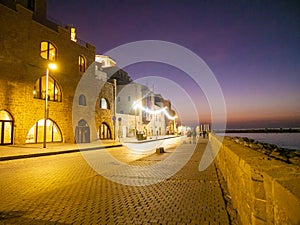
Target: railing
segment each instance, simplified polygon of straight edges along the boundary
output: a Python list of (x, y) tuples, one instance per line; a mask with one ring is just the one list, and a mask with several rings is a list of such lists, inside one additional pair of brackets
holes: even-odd
[[(61, 27), (67, 29), (69, 27), (73, 27), (73, 25), (67, 25), (61, 22), (61, 21), (54, 18), (50, 16), (48, 16), (47, 19), (52, 22)], [(82, 46), (88, 48), (88, 44), (90, 43), (84, 41), (81, 39), (76, 37), (76, 43), (77, 43)]]
[(60, 21), (50, 16), (47, 16), (47, 19), (51, 21), (60, 26), (65, 28), (67, 26), (64, 24)]
[(82, 46), (87, 47), (88, 47), (88, 43), (79, 38), (76, 38), (76, 43), (77, 43)]

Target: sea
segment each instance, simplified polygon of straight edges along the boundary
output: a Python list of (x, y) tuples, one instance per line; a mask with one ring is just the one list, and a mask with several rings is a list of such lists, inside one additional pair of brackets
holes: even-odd
[(224, 135), (234, 137), (246, 137), (257, 141), (263, 143), (275, 144), (279, 147), (286, 149), (296, 150), (300, 151), (300, 133), (258, 133), (254, 132), (256, 133), (229, 133), (223, 134), (225, 133), (220, 133), (217, 135)]

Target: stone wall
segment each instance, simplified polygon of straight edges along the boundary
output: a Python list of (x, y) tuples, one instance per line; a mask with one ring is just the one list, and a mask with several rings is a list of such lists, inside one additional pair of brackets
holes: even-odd
[[(46, 69), (48, 65), (49, 61), (41, 57), (41, 42), (48, 41), (52, 43), (57, 49), (57, 58), (56, 63), (58, 68), (54, 71), (50, 71), (50, 75), (57, 83), (61, 89), (62, 95), (62, 101), (57, 102), (49, 101), (49, 118), (56, 123), (62, 134), (63, 142), (75, 142), (72, 126), (72, 106), (74, 94), (77, 85), (83, 74), (78, 67), (78, 57), (83, 55), (86, 60), (87, 67), (94, 62), (95, 56), (95, 47), (91, 45), (84, 46), (70, 40), (70, 31), (66, 28), (56, 25), (55, 29), (37, 21), (34, 12), (18, 4), (10, 8), (0, 2), (0, 50), (0, 110), (7, 111), (12, 117), (14, 121), (14, 133), (13, 144), (24, 144), (26, 140), (26, 136), (31, 127), (38, 121), (44, 118), (44, 101), (41, 99), (35, 99), (33, 93), (35, 84), (38, 79), (46, 74)], [(39, 1), (43, 5), (46, 1)]]
[(223, 143), (221, 138), (214, 134), (210, 134), (210, 143), (214, 152), (220, 148), (215, 160), (217, 166), (225, 179), (233, 206), (236, 209), (243, 224), (296, 224), (300, 224), (300, 169), (299, 165), (284, 162), (247, 147), (241, 145), (237, 143), (230, 138), (224, 137)]
[[(99, 128), (102, 123), (103, 123), (107, 124), (110, 129), (111, 133), (111, 138), (113, 139), (117, 138), (115, 136), (115, 127), (112, 118), (114, 115), (115, 100), (114, 91), (114, 85), (108, 82), (105, 82), (99, 94), (99, 98), (97, 100), (95, 107), (96, 114), (95, 117), (96, 123), (96, 127)], [(108, 109), (102, 109), (99, 107), (101, 98), (105, 98), (108, 103)]]

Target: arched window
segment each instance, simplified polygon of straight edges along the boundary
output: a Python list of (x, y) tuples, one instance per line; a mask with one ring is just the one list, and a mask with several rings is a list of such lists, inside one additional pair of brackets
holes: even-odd
[(113, 138), (111, 136), (111, 132), (109, 127), (106, 123), (102, 123), (99, 128), (99, 135), (100, 139), (109, 139)]
[(78, 126), (76, 126), (75, 135), (76, 143), (89, 143), (90, 141), (90, 130), (88, 125), (86, 121), (82, 119), (78, 122)]
[[(56, 101), (60, 102), (62, 101), (62, 97), (61, 90), (58, 84), (53, 78), (49, 76), (48, 83), (48, 100), (52, 101)], [(36, 81), (34, 88), (33, 95), (34, 93), (34, 98), (41, 99), (45, 99), (46, 89), (46, 76), (43, 76)]]
[(84, 57), (80, 55), (78, 59), (79, 71), (81, 72), (85, 72), (86, 68), (86, 61)]
[(5, 111), (0, 111), (0, 145), (5, 145), (14, 143), (13, 142), (13, 133), (14, 123), (13, 119), (9, 113)]
[(57, 51), (56, 47), (50, 42), (44, 41), (42, 42), (41, 43), (41, 52), (40, 54), (42, 58), (52, 61), (56, 61), (57, 55)]
[(105, 98), (101, 98), (100, 101), (100, 108), (103, 109), (109, 109), (110, 108), (108, 102)]
[(86, 106), (86, 99), (85, 95), (81, 94), (79, 97), (79, 105)]
[[(28, 132), (26, 138), (26, 143), (42, 143), (44, 139), (44, 119), (41, 119), (33, 125), (31, 129)], [(59, 128), (56, 124), (56, 123), (49, 119), (47, 119), (46, 124), (46, 135), (47, 133), (46, 141), (49, 142), (61, 142), (62, 140), (62, 136)]]

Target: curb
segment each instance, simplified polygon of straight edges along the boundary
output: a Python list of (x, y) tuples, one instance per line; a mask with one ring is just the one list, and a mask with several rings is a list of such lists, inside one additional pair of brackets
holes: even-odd
[(124, 145), (120, 144), (116, 144), (118, 145), (102, 146), (94, 147), (90, 148), (80, 149), (73, 149), (61, 151), (51, 152), (47, 152), (28, 154), (22, 155), (18, 155), (10, 156), (0, 157), (0, 161), (6, 161), (19, 159), (30, 158), (45, 156), (57, 155), (62, 154), (73, 153), (83, 151), (98, 150), (102, 149), (118, 147), (122, 147)]
[(164, 140), (168, 139), (181, 137), (179, 136), (176, 136), (172, 137), (168, 137), (156, 139), (143, 140), (139, 141), (132, 142), (128, 141), (130, 142), (122, 142), (125, 143), (130, 143), (135, 144), (140, 143), (144, 143), (156, 141)]
[[(57, 155), (62, 154), (73, 153), (83, 151), (98, 150), (102, 149), (118, 147), (122, 147), (124, 145), (120, 144), (114, 144), (116, 145), (100, 146), (94, 147), (81, 149), (75, 148), (77, 149), (72, 149), (60, 151), (45, 152), (28, 154), (18, 155), (8, 156), (0, 157), (0, 162), (2, 161), (6, 161), (19, 159), (30, 158), (46, 156)], [(123, 142), (126, 143), (132, 143), (134, 144), (151, 142), (156, 141), (163, 140), (180, 137), (181, 136), (171, 136), (173, 137), (168, 137), (157, 139), (144, 140), (135, 142)]]

